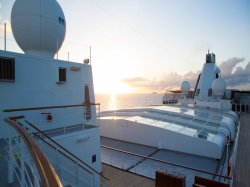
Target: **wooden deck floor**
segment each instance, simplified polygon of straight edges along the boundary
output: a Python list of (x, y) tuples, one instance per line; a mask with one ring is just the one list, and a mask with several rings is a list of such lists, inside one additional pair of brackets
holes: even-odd
[(155, 185), (155, 181), (132, 173), (128, 172), (122, 170), (105, 164), (102, 164), (103, 174), (111, 180), (111, 184), (110, 187), (154, 187)]
[(234, 175), (234, 187), (249, 187), (250, 185), (250, 114), (244, 114), (242, 115), (241, 116), (241, 123), (239, 135), (238, 149), (236, 163)]

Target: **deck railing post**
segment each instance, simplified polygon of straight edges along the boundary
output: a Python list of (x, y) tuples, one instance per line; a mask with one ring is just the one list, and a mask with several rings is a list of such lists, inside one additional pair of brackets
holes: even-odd
[(78, 160), (76, 162), (76, 186), (78, 186), (79, 173), (78, 170), (79, 167)]
[[(95, 186), (95, 175), (97, 174), (94, 173), (92, 174), (93, 186)], [(100, 182), (101, 184), (101, 181)]]
[(152, 164), (152, 160), (149, 160), (150, 162), (149, 175), (151, 178), (152, 170), (151, 172)]
[(32, 172), (34, 176), (34, 187), (40, 187), (39, 180), (39, 175), (36, 169), (35, 170), (36, 167), (33, 161), (32, 163)]
[(8, 166), (8, 183), (13, 183), (13, 179), (14, 165), (14, 156), (12, 142), (12, 138), (8, 138), (9, 145), (9, 149), (8, 153), (9, 157)]
[(21, 172), (20, 170), (21, 176), (21, 186), (25, 186), (25, 171), (24, 158), (25, 160), (24, 156), (25, 158), (24, 154), (25, 150), (24, 151), (25, 147), (23, 146), (25, 146), (23, 141), (22, 140), (21, 138), (20, 141), (20, 148), (21, 148), (20, 152), (21, 158), (20, 157), (21, 166), (20, 168)]
[(56, 166), (57, 164), (56, 168), (57, 166), (57, 173), (59, 177), (61, 176), (60, 173), (61, 175), (60, 168), (60, 160), (59, 155), (60, 155), (58, 151), (58, 149), (56, 149), (56, 153), (57, 157), (56, 155), (57, 159)]

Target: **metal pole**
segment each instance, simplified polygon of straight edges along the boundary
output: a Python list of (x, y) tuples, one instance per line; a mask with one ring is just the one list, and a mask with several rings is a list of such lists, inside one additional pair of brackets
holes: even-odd
[(21, 151), (20, 149), (21, 153), (21, 158), (20, 160), (21, 164), (20, 168), (21, 178), (21, 183), (20, 181), (21, 186), (25, 186), (25, 163), (24, 165), (25, 161), (24, 159), (25, 155), (25, 144), (21, 138), (20, 143)]
[(90, 65), (91, 63), (91, 45), (90, 47)]
[(6, 52), (6, 21), (4, 24), (4, 49)]
[(68, 62), (69, 60), (69, 51), (68, 53)]
[(58, 59), (58, 37), (57, 39), (57, 61)]

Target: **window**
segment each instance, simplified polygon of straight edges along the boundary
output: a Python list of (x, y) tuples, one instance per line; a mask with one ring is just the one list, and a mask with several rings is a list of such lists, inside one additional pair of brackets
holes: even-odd
[(0, 55), (0, 81), (15, 81), (15, 59), (11, 58), (1, 57)]
[(63, 19), (65, 18), (59, 17), (58, 18), (59, 23), (63, 25), (64, 27), (66, 25), (66, 21)]
[(66, 82), (66, 68), (60, 67), (59, 68), (59, 83), (63, 83)]
[(208, 97), (211, 97), (212, 95), (212, 88), (209, 88), (208, 91)]
[(200, 92), (200, 89), (197, 89), (196, 94), (196, 96), (198, 96)]
[(92, 155), (92, 163), (95, 163), (96, 161), (96, 155)]

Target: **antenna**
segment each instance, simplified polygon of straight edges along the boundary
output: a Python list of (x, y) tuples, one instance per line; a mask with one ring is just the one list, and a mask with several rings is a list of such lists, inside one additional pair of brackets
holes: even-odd
[(58, 61), (58, 36), (57, 38), (57, 54), (56, 52), (57, 59)]
[(6, 52), (6, 21), (4, 24), (4, 49)]
[(90, 58), (89, 59), (91, 65), (91, 45), (90, 47)]
[(208, 55), (209, 53), (209, 48), (208, 50)]

